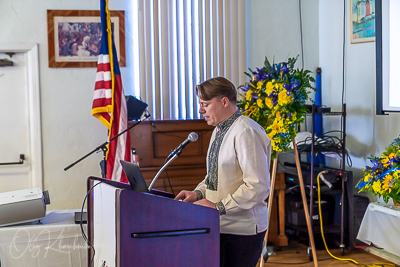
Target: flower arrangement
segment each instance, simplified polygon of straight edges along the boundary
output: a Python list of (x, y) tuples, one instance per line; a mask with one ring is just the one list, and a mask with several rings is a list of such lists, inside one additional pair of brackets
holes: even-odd
[(293, 149), (289, 146), (297, 133), (296, 128), (296, 124), (303, 121), (306, 113), (310, 111), (305, 106), (310, 90), (317, 91), (311, 84), (316, 80), (310, 75), (312, 71), (294, 68), (297, 58), (289, 58), (287, 62), (271, 65), (266, 57), (263, 68), (256, 68), (256, 72), (250, 69), (251, 74), (244, 72), (251, 79), (239, 88), (239, 94), (241, 97), (238, 102), (238, 106), (242, 114), (256, 121), (264, 128), (272, 143), (272, 158), (275, 158), (277, 152), (284, 152)]
[(364, 173), (363, 178), (361, 178), (357, 185), (359, 192), (366, 191), (383, 198), (386, 204), (390, 198), (400, 203), (400, 137), (394, 139), (392, 143), (385, 150), (379, 158), (372, 155), (368, 158), (374, 166), (367, 166), (363, 169)]

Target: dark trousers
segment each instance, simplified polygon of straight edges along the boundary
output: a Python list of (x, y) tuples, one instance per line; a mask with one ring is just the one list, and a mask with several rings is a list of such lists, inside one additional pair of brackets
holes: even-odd
[(255, 267), (261, 255), (262, 251), (263, 240), (265, 236), (266, 231), (253, 235), (240, 235), (224, 234), (220, 234), (220, 267)]

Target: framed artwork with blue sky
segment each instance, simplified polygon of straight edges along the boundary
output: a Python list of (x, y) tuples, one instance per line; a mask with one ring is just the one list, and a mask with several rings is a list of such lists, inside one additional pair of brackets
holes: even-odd
[(350, 0), (350, 27), (351, 43), (371, 42), (375, 41), (375, 6), (376, 0)]

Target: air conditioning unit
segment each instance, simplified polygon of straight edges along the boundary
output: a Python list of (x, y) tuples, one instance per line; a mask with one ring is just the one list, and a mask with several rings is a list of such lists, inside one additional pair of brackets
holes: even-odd
[(39, 220), (46, 216), (46, 205), (50, 204), (50, 200), (49, 196), (48, 191), (42, 192), (40, 188), (36, 187), (36, 188), (25, 189), (0, 193), (0, 226), (3, 226), (28, 222)]

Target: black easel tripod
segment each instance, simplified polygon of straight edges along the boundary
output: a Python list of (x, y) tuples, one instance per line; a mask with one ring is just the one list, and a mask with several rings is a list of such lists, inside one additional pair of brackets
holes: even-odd
[[(106, 178), (107, 171), (106, 166), (106, 159), (107, 145), (120, 136), (142, 122), (142, 120), (137, 121), (137, 122), (115, 136), (109, 140), (100, 145), (90, 152), (65, 168), (64, 167), (64, 171), (66, 171), (87, 157), (96, 152), (102, 150), (103, 152), (103, 159), (100, 164), (103, 178)], [(151, 116), (150, 114), (146, 114), (144, 119), (145, 120)]]

